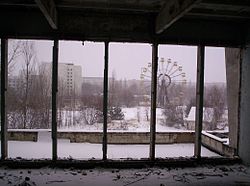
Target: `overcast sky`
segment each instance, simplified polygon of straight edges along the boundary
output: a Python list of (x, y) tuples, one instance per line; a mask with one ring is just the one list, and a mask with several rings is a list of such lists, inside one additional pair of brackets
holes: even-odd
[[(148, 62), (151, 62), (151, 45), (147, 44), (110, 43), (110, 51), (109, 76), (112, 76), (112, 72), (115, 72), (117, 79), (139, 79), (141, 71), (141, 68), (147, 66)], [(77, 41), (60, 41), (59, 46), (59, 62), (72, 63), (82, 66), (82, 76), (103, 76), (104, 56), (104, 47), (103, 43), (85, 42), (83, 46), (81, 42)], [(183, 66), (183, 72), (185, 72), (187, 81), (196, 81), (196, 64), (197, 56), (196, 52), (197, 48), (194, 46), (166, 45), (159, 45), (159, 58), (163, 57), (166, 59), (170, 58), (172, 61), (176, 61), (179, 65)], [(205, 66), (205, 82), (225, 82), (225, 59), (224, 48), (206, 47)], [(36, 41), (36, 47), (38, 60), (41, 62), (51, 62), (52, 56), (52, 49), (53, 41)]]

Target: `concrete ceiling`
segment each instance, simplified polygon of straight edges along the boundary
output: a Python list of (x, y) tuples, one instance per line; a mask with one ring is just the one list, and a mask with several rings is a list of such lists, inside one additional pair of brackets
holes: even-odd
[(129, 42), (153, 42), (175, 44), (197, 45), (202, 44), (214, 46), (244, 46), (250, 43), (250, 0), (53, 0), (0, 0), (0, 37), (24, 38), (51, 39), (57, 38), (62, 39), (85, 40), (103, 41), (106, 40), (112, 41)]

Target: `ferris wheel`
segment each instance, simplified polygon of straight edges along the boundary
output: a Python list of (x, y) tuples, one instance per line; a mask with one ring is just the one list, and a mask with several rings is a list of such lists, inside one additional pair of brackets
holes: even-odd
[[(175, 95), (173, 100), (170, 100), (169, 97), (168, 92), (170, 88), (176, 85), (184, 86), (181, 85), (185, 85), (187, 83), (186, 79), (186, 75), (183, 71), (183, 67), (176, 62), (175, 60), (173, 63), (171, 59), (165, 60), (164, 58), (160, 58), (159, 62), (158, 63), (157, 77), (158, 95), (157, 100), (158, 106), (163, 107), (168, 104), (172, 102), (178, 102), (183, 96), (183, 90), (179, 91), (177, 95)], [(147, 81), (151, 79), (151, 63), (148, 63), (147, 67), (143, 67), (141, 70), (141, 75), (140, 77), (143, 82)]]

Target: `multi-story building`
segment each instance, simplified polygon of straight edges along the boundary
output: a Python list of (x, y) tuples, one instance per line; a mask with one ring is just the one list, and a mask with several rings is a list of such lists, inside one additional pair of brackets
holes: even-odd
[[(73, 63), (58, 63), (58, 80), (59, 90), (61, 85), (61, 90), (65, 91), (65, 94), (70, 96), (71, 95), (79, 95), (81, 94), (82, 76), (82, 67), (78, 65), (74, 65)], [(51, 75), (52, 69), (52, 64), (50, 63), (45, 62), (43, 63), (42, 64), (42, 68), (45, 73), (50, 73), (47, 75)]]

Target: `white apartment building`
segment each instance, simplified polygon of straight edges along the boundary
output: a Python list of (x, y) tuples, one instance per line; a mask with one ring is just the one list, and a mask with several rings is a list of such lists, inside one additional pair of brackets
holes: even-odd
[[(82, 76), (82, 67), (79, 65), (75, 65), (72, 63), (58, 63), (58, 81), (59, 91), (62, 90), (67, 94), (65, 95), (72, 95), (75, 93), (76, 95), (80, 95), (81, 94)], [(47, 75), (51, 75), (52, 71), (52, 63), (43, 62), (42, 64), (42, 68), (46, 73), (48, 72), (49, 74)]]

